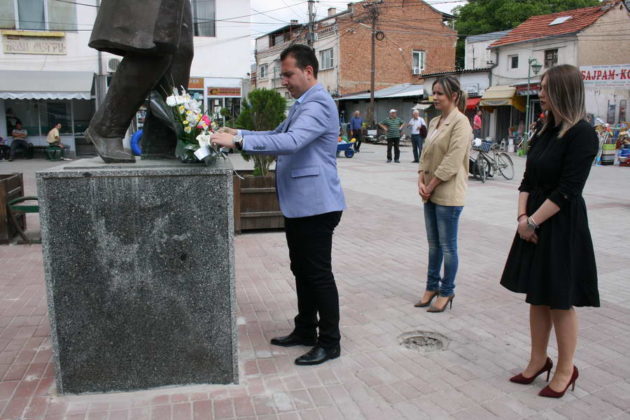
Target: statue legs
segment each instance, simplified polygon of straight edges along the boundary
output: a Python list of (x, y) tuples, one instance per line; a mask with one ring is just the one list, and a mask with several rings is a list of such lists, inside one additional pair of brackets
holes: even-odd
[[(173, 87), (182, 88), (187, 88), (190, 76), (190, 69), (194, 53), (192, 30), (192, 17), (189, 5), (184, 10), (184, 14), (180, 41), (178, 49), (174, 55), (169, 68), (164, 74), (155, 90), (164, 97), (167, 91), (169, 96)], [(177, 141), (176, 134), (160, 119), (154, 114), (149, 106), (143, 129), (142, 154), (143, 158), (154, 159), (174, 159)]]
[(123, 148), (122, 141), (133, 117), (148, 95), (150, 91), (165, 74), (172, 62), (172, 56), (150, 56), (129, 54), (123, 58), (115, 74), (104, 101), (92, 119), (85, 135), (95, 146), (99, 155), (107, 163), (135, 162), (133, 155)]

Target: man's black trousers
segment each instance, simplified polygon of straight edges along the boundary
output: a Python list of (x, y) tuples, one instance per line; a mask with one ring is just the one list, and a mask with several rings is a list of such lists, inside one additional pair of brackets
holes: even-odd
[[(295, 327), (293, 334), (308, 339), (317, 339), (320, 346), (326, 348), (332, 348), (338, 346), (340, 341), (339, 320), (339, 302), (338, 293), (331, 265), (332, 239), (333, 233), (341, 218), (342, 212), (338, 211), (302, 218), (285, 218), (285, 226), (291, 264), (291, 269), (296, 279), (296, 286), (298, 302), (298, 314), (295, 318)], [(319, 336), (316, 334), (319, 326)]]

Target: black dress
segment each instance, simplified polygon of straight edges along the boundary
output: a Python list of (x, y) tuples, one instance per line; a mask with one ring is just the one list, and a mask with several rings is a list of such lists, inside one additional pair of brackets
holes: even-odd
[(533, 138), (527, 158), (525, 173), (519, 191), (529, 193), (527, 204), (527, 214), (532, 215), (547, 198), (560, 207), (560, 211), (540, 225), (537, 231), (538, 244), (523, 241), (516, 233), (500, 283), (509, 290), (520, 293), (526, 293), (526, 302), (536, 305), (548, 305), (552, 309), (569, 309), (573, 306), (599, 306), (599, 296), (597, 284), (597, 274), (594, 253), (582, 191), (598, 149), (598, 139), (594, 130), (586, 121), (581, 121), (567, 131), (562, 138), (558, 138), (559, 127), (549, 129)]

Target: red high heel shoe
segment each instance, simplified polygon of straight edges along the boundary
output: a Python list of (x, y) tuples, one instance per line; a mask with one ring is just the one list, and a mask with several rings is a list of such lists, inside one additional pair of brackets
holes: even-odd
[(553, 366), (553, 362), (548, 356), (544, 365), (534, 376), (529, 378), (525, 376), (521, 373), (509, 379), (512, 382), (522, 384), (530, 384), (540, 375), (545, 372), (547, 372), (547, 377), (546, 381), (549, 382), (550, 373)]
[(549, 385), (544, 388), (540, 391), (538, 395), (543, 397), (554, 398), (560, 398), (564, 395), (568, 388), (572, 385), (572, 391), (574, 391), (576, 381), (579, 375), (578, 369), (575, 365), (573, 371), (571, 379), (563, 391), (557, 392), (551, 389)]

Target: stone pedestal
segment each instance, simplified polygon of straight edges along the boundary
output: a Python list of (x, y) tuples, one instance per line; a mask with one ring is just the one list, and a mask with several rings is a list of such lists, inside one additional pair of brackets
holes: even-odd
[(238, 379), (233, 237), (233, 193), (231, 164), (220, 159), (215, 167), (179, 163), (175, 161), (138, 161), (134, 164), (108, 165), (97, 158), (75, 162), (37, 173), (37, 179), (45, 270), (58, 393), (75, 393), (135, 390), (167, 385), (236, 383)]

